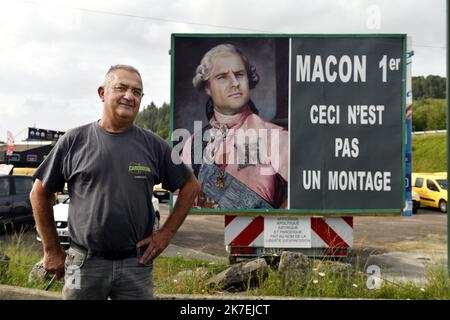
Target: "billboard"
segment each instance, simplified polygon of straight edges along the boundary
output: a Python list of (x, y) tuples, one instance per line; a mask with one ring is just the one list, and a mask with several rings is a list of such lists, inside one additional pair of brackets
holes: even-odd
[(192, 212), (228, 213), (351, 214), (400, 214), (404, 206), (404, 165), (405, 47), (406, 35), (204, 35), (174, 34), (172, 38), (172, 138), (174, 149), (191, 168), (201, 184), (202, 191)]
[(37, 128), (33, 128), (29, 127), (28, 130), (28, 136), (27, 141), (55, 141), (59, 139), (65, 132), (61, 131), (50, 130)]

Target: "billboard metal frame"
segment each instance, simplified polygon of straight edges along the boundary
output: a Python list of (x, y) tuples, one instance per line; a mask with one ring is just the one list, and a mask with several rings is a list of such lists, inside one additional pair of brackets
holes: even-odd
[[(174, 130), (174, 111), (175, 81), (174, 71), (176, 50), (175, 43), (175, 38), (398, 38), (402, 39), (402, 94), (401, 127), (402, 133), (401, 154), (405, 156), (407, 135), (406, 128), (406, 102), (407, 52), (407, 34), (252, 34), (230, 33), (217, 34), (213, 33), (209, 34), (190, 34), (178, 33), (171, 36), (171, 47), (170, 51), (171, 59), (171, 92), (170, 115), (170, 136), (171, 138)], [(218, 215), (227, 215), (256, 216), (260, 215), (269, 216), (352, 216), (376, 215), (383, 216), (398, 216), (402, 215), (406, 198), (405, 185), (405, 161), (403, 160), (401, 173), (402, 189), (401, 208), (385, 209), (191, 209), (190, 213), (195, 214)], [(169, 209), (172, 210), (174, 201), (172, 193), (170, 196)], [(173, 145), (172, 138), (169, 142)]]

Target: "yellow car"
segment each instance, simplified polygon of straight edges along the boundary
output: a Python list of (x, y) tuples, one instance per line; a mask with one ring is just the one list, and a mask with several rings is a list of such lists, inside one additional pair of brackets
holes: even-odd
[(421, 205), (439, 208), (441, 212), (446, 213), (447, 211), (447, 174), (444, 172), (437, 173), (412, 173), (412, 183), (413, 191), (417, 192), (420, 197), (420, 201)]
[(24, 167), (26, 168), (20, 167), (14, 167), (12, 173), (18, 175), (27, 175), (32, 176), (35, 172), (38, 169), (36, 168), (32, 168)]

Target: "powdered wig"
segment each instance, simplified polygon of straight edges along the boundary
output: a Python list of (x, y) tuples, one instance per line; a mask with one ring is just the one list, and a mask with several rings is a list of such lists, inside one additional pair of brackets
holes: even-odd
[(213, 66), (212, 59), (220, 55), (231, 54), (238, 54), (242, 59), (244, 63), (247, 73), (249, 81), (249, 88), (252, 89), (256, 86), (259, 81), (259, 76), (256, 71), (256, 67), (250, 64), (248, 59), (238, 48), (231, 44), (221, 44), (214, 47), (207, 52), (203, 57), (200, 63), (196, 69), (196, 73), (192, 81), (195, 88), (200, 92), (204, 92), (205, 84), (208, 81), (211, 74), (212, 66)]

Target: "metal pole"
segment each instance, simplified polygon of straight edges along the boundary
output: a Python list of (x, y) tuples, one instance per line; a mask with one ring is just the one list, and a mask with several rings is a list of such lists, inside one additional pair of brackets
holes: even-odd
[[(450, 141), (449, 137), (450, 123), (450, 86), (449, 82), (450, 70), (449, 45), (450, 39), (449, 41), (450, 35), (450, 22), (449, 24), (450, 15), (449, 0), (446, 0), (446, 32), (447, 36), (446, 55), (447, 73), (446, 77), (447, 87), (446, 101), (447, 105), (447, 185), (449, 185), (450, 161)], [(450, 235), (449, 237), (450, 229), (450, 214), (447, 208), (447, 261), (448, 275), (450, 278)], [(447, 203), (449, 199), (448, 195), (450, 194), (447, 187)]]

